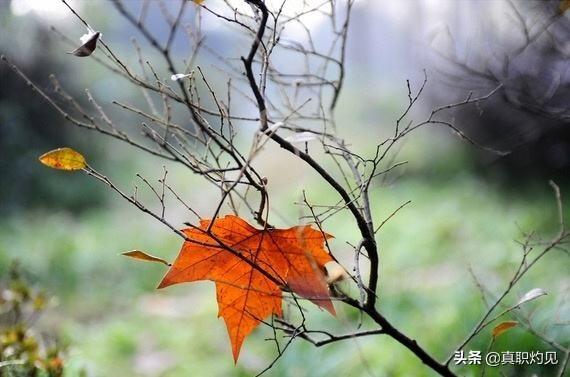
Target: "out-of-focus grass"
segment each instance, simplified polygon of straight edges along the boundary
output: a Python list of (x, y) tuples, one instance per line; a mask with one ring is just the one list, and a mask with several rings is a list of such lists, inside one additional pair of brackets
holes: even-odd
[[(0, 229), (0, 270), (3, 274), (12, 259), (19, 259), (35, 281), (57, 297), (50, 315), (43, 318), (41, 324), (64, 335), (71, 346), (68, 359), (68, 376), (76, 376), (82, 368), (94, 376), (132, 375), (137, 376), (245, 376), (260, 371), (276, 354), (273, 343), (263, 339), (272, 336), (269, 329), (261, 328), (245, 343), (239, 363), (234, 367), (223, 322), (218, 318), (213, 287), (209, 282), (177, 286), (158, 292), (154, 288), (165, 271), (163, 266), (132, 261), (119, 256), (119, 252), (139, 248), (172, 260), (180, 248), (180, 240), (156, 222), (128, 207), (115, 197), (108, 208), (86, 212), (79, 217), (63, 212), (24, 212), (2, 221)], [(468, 270), (470, 264), (483, 283), (495, 294), (505, 286), (521, 255), (520, 247), (512, 240), (520, 236), (520, 230), (554, 233), (556, 222), (554, 198), (547, 186), (509, 193), (476, 177), (449, 167), (439, 175), (412, 164), (405, 175), (393, 183), (379, 186), (373, 192), (374, 212), (380, 220), (408, 199), (413, 201), (385, 225), (379, 236), (382, 258), (379, 305), (382, 311), (403, 330), (440, 358), (445, 357), (480, 317), (484, 306)], [(432, 375), (409, 353), (385, 337), (371, 337), (316, 349), (300, 340), (295, 342), (268, 374), (277, 376), (368, 375)], [(514, 303), (520, 293), (539, 286), (552, 294), (528, 305), (539, 319), (551, 316), (567, 279), (566, 257), (555, 250), (533, 270), (508, 299), (506, 303)], [(350, 265), (353, 256), (345, 241), (357, 241), (351, 218), (341, 215), (326, 223), (327, 229), (337, 237), (332, 246), (338, 258)], [(358, 314), (340, 308), (338, 319), (310, 308), (311, 326), (343, 333), (353, 330), (358, 318)], [(497, 349), (520, 350), (543, 349), (543, 344), (520, 329), (513, 329), (497, 343)], [(486, 332), (470, 345), (469, 349), (485, 350), (491, 337)], [(336, 199), (324, 193), (318, 200), (329, 201)], [(414, 158), (413, 154), (404, 151), (402, 156)], [(529, 369), (517, 375), (531, 375)]]

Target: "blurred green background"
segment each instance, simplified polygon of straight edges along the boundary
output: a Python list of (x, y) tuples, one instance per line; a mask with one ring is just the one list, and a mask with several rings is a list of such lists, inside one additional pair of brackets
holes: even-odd
[[(4, 65), (0, 65), (0, 201), (0, 276), (5, 277), (12, 260), (19, 260), (28, 277), (54, 297), (36, 327), (59, 335), (67, 345), (65, 376), (116, 376), (249, 376), (261, 371), (276, 355), (269, 328), (259, 328), (246, 342), (237, 365), (233, 363), (224, 324), (218, 317), (213, 284), (207, 282), (176, 286), (160, 291), (154, 289), (165, 271), (162, 266), (131, 261), (119, 256), (122, 251), (142, 249), (172, 261), (180, 248), (180, 239), (150, 217), (142, 215), (97, 181), (79, 173), (71, 174), (49, 170), (39, 164), (36, 157), (47, 150), (66, 145), (82, 151), (93, 165), (127, 191), (136, 183), (135, 172), (154, 180), (161, 178), (163, 162), (99, 135), (69, 126)], [(424, 129), (406, 140), (396, 159), (409, 161), (401, 170), (373, 188), (373, 211), (379, 222), (407, 200), (413, 201), (384, 226), (378, 238), (382, 252), (379, 308), (389, 319), (437, 357), (444, 358), (460, 342), (484, 312), (483, 302), (468, 269), (472, 268), (481, 281), (495, 294), (505, 288), (521, 257), (521, 247), (513, 240), (520, 239), (523, 231), (553, 236), (557, 223), (554, 195), (543, 175), (521, 177), (497, 164), (482, 164), (477, 152), (444, 130)], [(45, 17), (46, 10), (16, 14), (9, 0), (0, 0), (0, 51), (12, 59), (43, 88), (49, 91), (48, 75), (53, 72), (69, 91), (81, 98), (87, 86), (108, 108), (114, 94), (132, 101), (141, 101), (140, 91), (129, 92), (92, 61), (77, 61), (62, 52), (70, 50), (48, 27), (53, 24), (69, 35), (83, 35), (83, 27), (73, 17)], [(298, 339), (266, 375), (275, 376), (426, 376), (433, 375), (413, 355), (388, 338), (377, 336), (315, 348)], [(339, 132), (358, 150), (371, 154), (371, 138), (386, 134), (406, 103), (405, 72), (388, 80), (378, 92), (364, 92), (365, 79), (357, 52), (350, 56), (346, 87), (337, 111)], [(522, 311), (531, 313), (537, 328), (548, 325), (547, 335), (568, 344), (570, 272), (567, 253), (555, 250), (534, 267), (505, 301), (510, 305), (531, 288), (542, 287), (549, 295), (527, 305)], [(310, 171), (271, 145), (261, 169), (268, 178), (273, 207), (278, 209), (275, 224), (288, 227), (298, 222), (299, 208), (295, 205), (304, 189), (316, 203), (332, 203), (338, 198)], [(210, 213), (218, 194), (179, 166), (169, 166), (169, 180), (204, 214)], [(129, 50), (131, 31), (104, 5), (82, 2), (81, 9), (102, 31), (108, 41)], [(358, 243), (356, 228), (346, 213), (328, 220), (325, 230), (335, 235), (332, 248), (336, 256), (348, 266), (352, 263), (351, 249), (345, 242)], [(339, 305), (337, 319), (307, 305), (311, 326), (343, 333), (353, 330), (359, 315)], [(517, 327), (496, 341), (494, 350), (550, 350), (543, 342)], [(508, 376), (554, 375), (554, 369), (537, 366), (521, 368), (506, 366), (501, 370)], [(491, 337), (487, 330), (466, 348), (485, 351)], [(192, 218), (178, 209), (171, 209), (179, 224)], [(457, 369), (464, 375), (480, 375), (479, 367)], [(569, 192), (566, 180), (558, 179), (564, 197)], [(487, 375), (499, 375), (497, 370), (487, 369)], [(283, 163), (292, 168), (283, 172)]]

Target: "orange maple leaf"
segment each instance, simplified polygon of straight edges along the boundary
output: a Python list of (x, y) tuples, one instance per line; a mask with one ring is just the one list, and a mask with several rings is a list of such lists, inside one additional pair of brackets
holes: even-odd
[(202, 220), (199, 227), (185, 229), (186, 240), (177, 258), (157, 288), (162, 288), (179, 283), (201, 280), (210, 280), (216, 282), (216, 288), (219, 314), (225, 321), (232, 346), (234, 361), (237, 361), (241, 346), (245, 338), (265, 318), (273, 314), (282, 316), (282, 290), (290, 290), (335, 314), (325, 277), (324, 265), (334, 259), (323, 249), (325, 238), (332, 237), (308, 226), (297, 226), (287, 229), (257, 229), (239, 217), (229, 215), (222, 218), (216, 218), (210, 228), (210, 220)]

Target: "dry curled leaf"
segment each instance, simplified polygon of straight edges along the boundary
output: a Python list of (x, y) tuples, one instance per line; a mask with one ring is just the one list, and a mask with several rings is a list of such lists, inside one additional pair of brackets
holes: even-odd
[(67, 147), (60, 148), (48, 152), (39, 157), (39, 161), (43, 164), (49, 167), (54, 169), (70, 171), (81, 170), (87, 166), (85, 158), (79, 152)]
[(205, 1), (203, 0), (192, 0), (195, 4), (200, 5)]
[(80, 40), (83, 44), (75, 50), (67, 53), (79, 57), (84, 57), (89, 56), (93, 53), (96, 48), (97, 42), (100, 37), (101, 37), (101, 33), (90, 30), (80, 38)]
[(534, 288), (523, 295), (515, 305), (515, 306), (519, 306), (525, 303), (536, 299), (542, 296), (547, 295), (547, 292), (540, 288)]
[(184, 74), (180, 73), (179, 74), (175, 74), (171, 75), (171, 79), (172, 81), (176, 81), (180, 80), (184, 78), (191, 77), (192, 75), (192, 73), (188, 74)]
[(230, 215), (215, 220), (210, 228), (210, 220), (202, 220), (199, 227), (184, 229), (187, 240), (183, 245), (179, 255), (163, 279), (158, 288), (163, 288), (174, 284), (202, 280), (215, 281), (219, 310), (219, 314), (225, 321), (231, 342), (234, 359), (236, 362), (242, 344), (246, 336), (265, 318), (273, 314), (280, 316), (282, 312), (282, 290), (290, 290), (334, 314), (334, 308), (330, 299), (324, 268), (325, 263), (333, 260), (324, 248), (325, 237), (332, 237), (308, 226), (298, 226), (286, 229), (257, 229), (239, 217)]
[(492, 337), (496, 338), (508, 330), (518, 325), (518, 321), (504, 321), (499, 324), (493, 328), (492, 333)]
[(165, 260), (159, 257), (154, 256), (142, 251), (138, 250), (132, 250), (134, 251), (125, 252), (120, 255), (126, 256), (131, 258), (145, 261), (156, 262), (161, 263), (167, 266), (171, 266), (171, 264)]

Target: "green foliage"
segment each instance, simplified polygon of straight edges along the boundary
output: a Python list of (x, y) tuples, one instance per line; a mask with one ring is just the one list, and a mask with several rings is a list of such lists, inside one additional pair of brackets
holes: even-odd
[(6, 286), (1, 288), (0, 307), (0, 375), (10, 377), (59, 377), (63, 375), (64, 366), (61, 347), (56, 343), (52, 345), (43, 342), (32, 326), (35, 319), (45, 310), (48, 300), (44, 292), (32, 288), (27, 281), (23, 278), (18, 265), (14, 263), (11, 268)]

